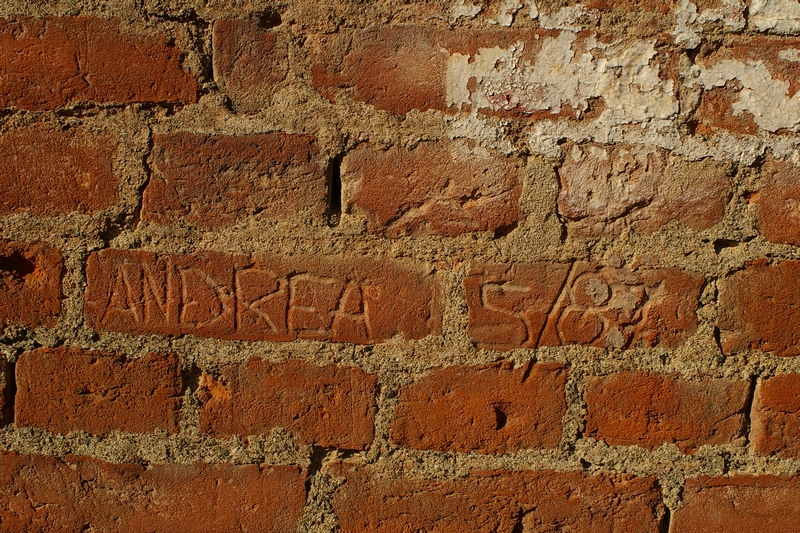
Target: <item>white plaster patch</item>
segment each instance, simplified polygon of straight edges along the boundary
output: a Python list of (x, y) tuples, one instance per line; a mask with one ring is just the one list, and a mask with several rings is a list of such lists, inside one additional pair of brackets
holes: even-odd
[(779, 58), (792, 62), (800, 62), (800, 50), (796, 49), (786, 49), (779, 52)]
[(538, 13), (541, 27), (545, 29), (556, 29), (577, 32), (581, 30), (581, 26), (580, 22), (584, 20), (589, 23), (596, 22), (599, 17), (596, 11), (587, 8), (581, 4), (562, 8), (554, 13), (550, 14)]
[(736, 60), (723, 60), (708, 68), (696, 67), (691, 84), (700, 84), (705, 90), (724, 86), (728, 81), (736, 80), (742, 85), (742, 89), (738, 94), (739, 100), (733, 104), (734, 116), (746, 111), (753, 115), (755, 123), (762, 129), (772, 132), (782, 129), (797, 131), (800, 126), (800, 92), (789, 98), (789, 82), (773, 79), (769, 71), (762, 61), (748, 61), (746, 64)]
[(701, 11), (697, 18), (697, 23), (701, 24), (718, 21), (723, 23), (733, 30), (738, 31), (745, 27), (745, 20), (744, 13), (746, 6), (744, 0), (722, 0), (722, 6), (719, 8), (711, 8)]
[(528, 9), (529, 18), (533, 20), (537, 19), (539, 16), (539, 11), (537, 6), (535, 0), (528, 0), (524, 3), (527, 5)]
[(795, 34), (800, 33), (800, 3), (796, 0), (752, 0), (749, 9), (750, 16), (749, 20), (751, 24), (761, 31), (770, 31), (781, 34)]
[(497, 24), (501, 26), (509, 27), (512, 25), (516, 12), (524, 6), (519, 0), (501, 0), (497, 13), (494, 19), (488, 19), (488, 22), (492, 24)]
[(697, 19), (697, 9), (695, 5), (688, 0), (681, 0), (680, 6), (677, 6), (675, 14), (676, 18), (676, 26), (673, 32), (676, 45), (681, 46), (687, 49), (692, 49), (698, 46), (702, 42), (700, 38), (691, 26)]
[(446, 74), (447, 104), (459, 107), (470, 104), (474, 113), (481, 108), (495, 111), (519, 109), (524, 112), (547, 111), (557, 115), (566, 104), (580, 113), (589, 109), (589, 99), (601, 98), (606, 107), (598, 118), (599, 122), (607, 125), (646, 122), (656, 119), (670, 119), (678, 113), (678, 104), (674, 96), (673, 81), (659, 79), (659, 68), (650, 64), (656, 53), (653, 41), (618, 42), (604, 45), (592, 37), (582, 40), (584, 51), (577, 55), (573, 49), (578, 36), (563, 31), (557, 38), (545, 37), (542, 41), (541, 49), (533, 63), (520, 60), (525, 44), (521, 41), (507, 48), (481, 48), (473, 57), (457, 54), (450, 55)]
[(473, 18), (482, 11), (483, 7), (471, 3), (467, 3), (467, 0), (458, 0), (452, 5), (450, 16), (452, 21), (462, 17)]

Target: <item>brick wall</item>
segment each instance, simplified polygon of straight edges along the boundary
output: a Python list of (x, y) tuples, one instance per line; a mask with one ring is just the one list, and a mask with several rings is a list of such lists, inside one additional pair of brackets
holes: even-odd
[(502, 532), (786, 532), (800, 529), (800, 12), (797, 0), (609, 1), (598, 0), (242, 1), (36, 2), (9, 0), (0, 5), (0, 510), (1, 531)]

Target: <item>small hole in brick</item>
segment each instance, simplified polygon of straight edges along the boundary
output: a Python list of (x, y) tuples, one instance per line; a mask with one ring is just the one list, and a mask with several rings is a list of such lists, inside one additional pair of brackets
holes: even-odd
[(495, 429), (500, 431), (507, 423), (507, 415), (500, 406), (494, 405), (493, 408), (494, 411), (496, 424)]
[(341, 156), (338, 156), (331, 160), (328, 168), (327, 207), (326, 217), (329, 226), (338, 226), (342, 211), (342, 203), (341, 162)]
[(26, 276), (34, 272), (35, 268), (35, 263), (18, 252), (14, 252), (7, 256), (0, 256), (0, 277), (9, 277), (13, 279), (21, 280)]
[(278, 26), (283, 22), (279, 13), (270, 11), (263, 14), (259, 17), (258, 24), (259, 28), (266, 29), (274, 28)]

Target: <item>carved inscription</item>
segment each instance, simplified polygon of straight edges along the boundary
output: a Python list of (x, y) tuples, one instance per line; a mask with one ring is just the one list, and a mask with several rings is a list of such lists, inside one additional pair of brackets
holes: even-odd
[(308, 257), (277, 258), (209, 253), (190, 255), (159, 255), (149, 252), (106, 250), (91, 255), (87, 265), (87, 291), (85, 309), (88, 322), (94, 329), (168, 335), (194, 334), (200, 336), (253, 340), (291, 341), (298, 338), (363, 343), (385, 340), (398, 333), (415, 340), (440, 329), (438, 291), (432, 277), (369, 260), (337, 260)]
[(488, 265), (474, 268), (464, 281), (469, 309), (469, 336), (480, 347), (502, 350), (576, 344), (622, 349), (634, 346), (674, 346), (683, 342), (696, 326), (696, 309), (703, 278), (673, 269), (634, 271), (627, 268), (604, 267), (586, 262), (567, 264), (542, 262), (516, 265)]

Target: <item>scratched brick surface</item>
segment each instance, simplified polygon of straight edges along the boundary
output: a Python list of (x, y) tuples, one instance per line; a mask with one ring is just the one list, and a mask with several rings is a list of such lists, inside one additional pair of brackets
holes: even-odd
[(565, 264), (542, 263), (473, 266), (464, 282), (469, 310), (469, 336), (478, 346), (500, 350), (507, 350), (518, 347), (553, 346), (575, 344), (621, 349), (636, 346), (678, 346), (692, 333), (697, 324), (696, 309), (703, 280), (700, 276), (672, 269), (660, 269), (633, 271), (627, 268), (606, 267), (583, 262)]
[[(229, 255), (211, 252), (192, 255), (158, 255), (147, 251), (105, 250), (91, 255), (88, 260), (85, 311), (89, 323), (98, 330), (169, 335), (193, 334), (198, 336), (234, 339), (289, 341), (299, 338), (364, 343), (381, 342), (401, 332), (408, 339), (421, 338), (440, 330), (439, 288), (434, 276), (416, 270), (365, 259), (339, 260), (313, 256), (293, 257)], [(399, 298), (404, 306), (394, 305)]]

